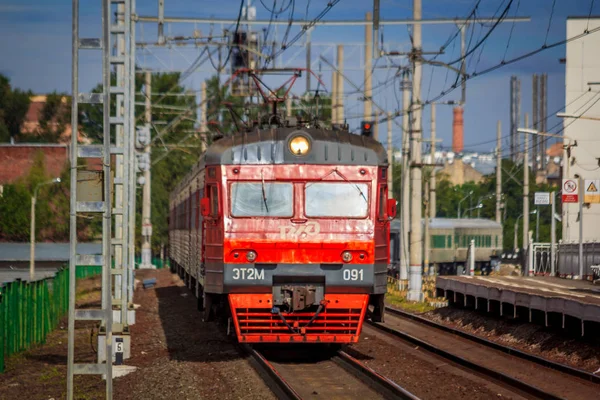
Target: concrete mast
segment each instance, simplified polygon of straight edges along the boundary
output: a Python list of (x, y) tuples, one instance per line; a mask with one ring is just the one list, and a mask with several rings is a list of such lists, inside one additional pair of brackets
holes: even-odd
[[(152, 233), (151, 214), (151, 168), (147, 168), (144, 172), (144, 179), (142, 205), (142, 244), (141, 253), (142, 257), (140, 268), (154, 268), (151, 259), (151, 237)], [(150, 128), (152, 121), (152, 107), (151, 103), (152, 89), (152, 75), (150, 71), (146, 71), (145, 76), (145, 119), (146, 123)], [(144, 147), (144, 152), (148, 155), (148, 159), (150, 159), (150, 144)]]
[(500, 119), (497, 123), (497, 135), (496, 158), (497, 165), (496, 168), (496, 209), (495, 218), (497, 223), (501, 223), (501, 211), (502, 189), (502, 167), (501, 144), (501, 122)]
[(429, 202), (428, 200), (429, 216), (431, 218), (436, 218), (436, 177), (435, 168), (436, 160), (435, 162), (436, 142), (436, 105), (433, 101), (431, 104), (431, 133), (430, 156), (430, 163), (433, 164), (429, 181)]
[(413, 0), (413, 41), (413, 71), (412, 98), (411, 107), (412, 111), (411, 148), (411, 218), (409, 284), (409, 290), (407, 298), (410, 301), (422, 301), (423, 297), (422, 288), (422, 272), (423, 262), (422, 243), (423, 239), (422, 234), (422, 179), (421, 156), (422, 116), (421, 92), (422, 66), (421, 56), (422, 48), (422, 34), (420, 21), (422, 17), (422, 5), (421, 0)]

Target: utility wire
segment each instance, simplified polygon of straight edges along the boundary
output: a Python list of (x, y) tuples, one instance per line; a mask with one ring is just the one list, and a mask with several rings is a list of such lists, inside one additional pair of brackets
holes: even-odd
[[(462, 78), (459, 82), (444, 90), (434, 97), (434, 98), (427, 100), (418, 106), (422, 109), (433, 102), (435, 102), (449, 94), (458, 88), (464, 82), (489, 73), (503, 67), (528, 58), (549, 49), (563, 45), (573, 41), (600, 31), (600, 26), (593, 29), (584, 31), (584, 32), (566, 39), (560, 40), (549, 45), (544, 45), (539, 48), (517, 56), (507, 61), (503, 61), (493, 66), (487, 68), (479, 72), (464, 76)], [(398, 110), (391, 116), (394, 118), (404, 115), (404, 110)], [(386, 122), (388, 118), (385, 117), (377, 121), (379, 124)]]

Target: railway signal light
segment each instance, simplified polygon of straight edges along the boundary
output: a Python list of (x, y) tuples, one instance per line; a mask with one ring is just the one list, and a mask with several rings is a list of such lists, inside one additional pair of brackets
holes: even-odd
[(373, 122), (371, 121), (362, 121), (361, 124), (361, 135), (369, 137), (372, 137), (373, 133)]

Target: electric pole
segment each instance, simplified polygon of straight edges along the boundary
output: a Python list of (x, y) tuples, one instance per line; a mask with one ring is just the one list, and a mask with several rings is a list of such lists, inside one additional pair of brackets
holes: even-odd
[(391, 193), (393, 198), (393, 161), (392, 128), (392, 113), (388, 111), (387, 116), (387, 127), (388, 131), (387, 144), (388, 170), (388, 177), (387, 181), (388, 185), (388, 198)]
[[(529, 170), (528, 166), (529, 156), (529, 148), (528, 139), (525, 133), (524, 135), (524, 150), (523, 163), (524, 175), (523, 190), (523, 236), (522, 234), (523, 241), (522, 245), (525, 250), (524, 252), (527, 256), (528, 242), (529, 220)], [(525, 127), (529, 129), (529, 116), (526, 112), (524, 118)], [(526, 258), (523, 258), (523, 261), (526, 262)]]
[(421, 59), (422, 33), (421, 29), (422, 7), (421, 0), (413, 0), (413, 41), (413, 76), (411, 110), (412, 121), (411, 136), (411, 158), (410, 162), (411, 174), (411, 222), (410, 245), (409, 290), (407, 298), (410, 301), (422, 301), (422, 273), (423, 261), (422, 242), (423, 238), (422, 233), (422, 173), (421, 160), (422, 112), (421, 95), (422, 63)]
[(410, 165), (409, 161), (410, 147), (410, 94), (409, 90), (410, 86), (408, 78), (408, 70), (403, 70), (403, 77), (401, 85), (403, 114), (402, 119), (402, 152), (401, 203), (401, 221), (400, 274), (399, 289), (404, 291), (408, 277), (408, 270), (410, 255), (409, 235), (410, 217), (410, 190), (409, 169)]
[(428, 214), (430, 218), (436, 218), (436, 176), (435, 169), (436, 133), (436, 105), (433, 101), (431, 104), (431, 132), (430, 155), (430, 162), (433, 166), (432, 165), (431, 173), (429, 181), (429, 201), (428, 199), (429, 214)]
[(286, 116), (288, 119), (292, 117), (292, 100), (291, 96), (287, 96), (285, 100), (286, 108)]
[(501, 223), (501, 215), (502, 181), (502, 174), (501, 172), (502, 168), (501, 145), (501, 122), (500, 119), (497, 123), (497, 135), (496, 158), (497, 165), (496, 168), (496, 209), (495, 218), (497, 223)]
[[(338, 73), (336, 74), (337, 78), (337, 102), (336, 102), (338, 109), (336, 113), (337, 121), (340, 125), (344, 123), (344, 81), (343, 77), (344, 63), (344, 49), (343, 45), (337, 45), (337, 63)], [(311, 75), (308, 71), (306, 75)]]
[(311, 51), (311, 30), (310, 28), (306, 30), (305, 37), (305, 41), (306, 63), (306, 92), (307, 96), (310, 96), (311, 82), (311, 72), (310, 74), (311, 66), (311, 58), (312, 60)]
[[(146, 268), (149, 269), (154, 268), (151, 261), (151, 237), (152, 233), (151, 214), (151, 168), (147, 168), (144, 172), (143, 199), (142, 200), (142, 235), (141, 262), (140, 269)], [(151, 129), (152, 117), (151, 99), (152, 93), (152, 75), (150, 71), (146, 71), (145, 76), (145, 118), (148, 129)], [(144, 147), (144, 152), (150, 161), (150, 144)]]
[[(532, 128), (535, 130), (539, 130), (538, 121), (539, 123), (539, 116), (538, 112), (539, 108), (538, 102), (539, 98), (538, 86), (538, 75), (533, 73), (532, 82)], [(536, 135), (531, 139), (533, 139), (532, 146), (532, 169), (534, 181), (535, 182), (537, 174), (537, 160), (539, 148), (538, 144), (540, 136)]]
[[(365, 96), (364, 105), (364, 120), (373, 120), (373, 138), (378, 141), (377, 121), (373, 119), (372, 106), (372, 58), (373, 54), (372, 47), (372, 30), (373, 28), (371, 23), (367, 23), (365, 26), (365, 55), (364, 78), (364, 92)], [(372, 21), (372, 17), (371, 12), (366, 12), (366, 22)]]
[[(539, 130), (543, 132), (547, 132), (547, 74), (545, 73), (541, 75), (540, 89), (541, 95), (540, 105), (539, 122)], [(542, 137), (540, 137), (541, 141), (541, 145), (539, 151), (541, 158), (541, 169), (546, 172), (546, 145), (547, 141)]]
[(424, 236), (423, 245), (423, 261), (425, 271), (429, 272), (429, 263), (430, 243), (429, 220), (430, 202), (429, 204), (430, 196), (430, 183), (426, 181), (425, 184), (425, 200), (424, 198), (425, 211), (423, 220), (424, 222), (424, 227), (423, 238)]
[(207, 95), (207, 88), (206, 81), (201, 82), (201, 116), (200, 120), (201, 142), (201, 151), (205, 150), (204, 149), (204, 144), (207, 137), (208, 128), (207, 121), (208, 116), (207, 115), (207, 106), (208, 102)]

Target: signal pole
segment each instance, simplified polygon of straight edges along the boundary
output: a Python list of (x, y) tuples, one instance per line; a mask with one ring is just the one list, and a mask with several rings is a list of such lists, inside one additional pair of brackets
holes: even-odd
[[(142, 237), (141, 260), (140, 269), (153, 269), (151, 258), (151, 237), (152, 233), (151, 214), (151, 168), (147, 168), (144, 172), (143, 199), (142, 200)], [(146, 71), (145, 76), (145, 118), (147, 126), (150, 127), (152, 119), (151, 99), (152, 91), (152, 75), (150, 71)], [(143, 149), (147, 156), (150, 161), (150, 143)]]
[(422, 240), (422, 201), (421, 139), (422, 115), (421, 93), (422, 65), (421, 56), (422, 34), (420, 21), (422, 17), (422, 5), (421, 0), (413, 0), (413, 41), (413, 76), (411, 110), (412, 119), (411, 140), (411, 158), (410, 162), (411, 174), (411, 224), (410, 245), (409, 290), (407, 298), (410, 301), (422, 301), (423, 297), (422, 290), (422, 269), (423, 265)]
[(496, 211), (495, 218), (497, 223), (501, 223), (501, 206), (502, 178), (501, 169), (502, 171), (501, 143), (501, 123), (500, 119), (497, 123), (497, 136), (496, 159), (497, 163), (496, 170)]

